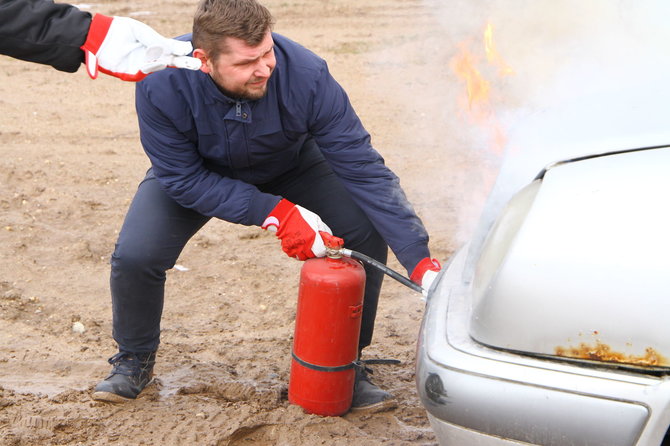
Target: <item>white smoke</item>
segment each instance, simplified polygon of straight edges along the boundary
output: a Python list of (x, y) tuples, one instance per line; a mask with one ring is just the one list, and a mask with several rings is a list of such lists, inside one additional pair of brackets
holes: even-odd
[[(670, 1), (562, 0), (528, 0), (486, 1), (456, 0), (437, 2), (425, 0), (440, 18), (445, 40), (450, 46), (465, 40), (481, 40), (481, 31), (487, 22), (493, 25), (497, 50), (516, 74), (503, 78), (490, 78), (496, 115), (508, 137), (503, 157), (499, 159), (499, 174), (486, 206), (490, 210), (483, 216), (490, 219), (514, 193), (530, 181), (543, 167), (552, 162), (592, 153), (670, 143), (670, 25)], [(461, 130), (462, 144), (466, 147), (470, 138), (473, 148), (481, 149), (482, 140), (474, 135), (487, 130), (472, 124)], [(473, 221), (462, 221), (464, 225), (475, 226)]]

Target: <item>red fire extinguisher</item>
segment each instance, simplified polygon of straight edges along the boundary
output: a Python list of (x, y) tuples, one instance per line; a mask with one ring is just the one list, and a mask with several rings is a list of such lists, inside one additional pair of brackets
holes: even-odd
[(329, 256), (307, 260), (302, 267), (297, 307), (288, 395), (290, 403), (300, 405), (306, 412), (326, 416), (339, 416), (349, 411), (352, 402), (356, 360), (358, 355), (358, 343), (361, 324), (365, 278), (364, 268), (356, 260), (341, 257), (342, 240), (335, 237), (328, 241)]

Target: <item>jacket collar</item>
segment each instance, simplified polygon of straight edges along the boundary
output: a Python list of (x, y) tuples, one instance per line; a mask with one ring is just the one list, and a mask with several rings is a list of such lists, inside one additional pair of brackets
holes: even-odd
[(226, 104), (242, 103), (249, 102), (246, 100), (239, 100), (231, 98), (222, 93), (217, 86), (213, 80), (208, 74), (199, 71), (199, 79), (203, 87), (204, 96), (202, 101), (207, 104), (213, 104), (216, 102), (222, 102)]

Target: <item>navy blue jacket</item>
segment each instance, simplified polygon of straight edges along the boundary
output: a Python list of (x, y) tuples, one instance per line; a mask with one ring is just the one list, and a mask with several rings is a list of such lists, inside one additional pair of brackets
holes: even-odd
[(168, 69), (148, 76), (136, 86), (136, 104), (142, 144), (152, 163), (154, 174), (167, 194), (184, 207), (191, 208), (202, 214), (245, 225), (260, 225), (282, 197), (261, 192), (255, 185), (268, 182), (294, 166), (305, 138), (313, 137), (334, 171), (341, 179), (355, 201), (364, 211), (406, 269), (411, 272), (420, 259), (428, 256), (428, 236), (423, 225), (407, 200), (396, 175), (386, 167), (382, 158), (370, 143), (370, 138), (353, 109), (345, 92), (330, 74), (325, 61), (298, 44), (278, 34), (273, 34), (276, 66), (268, 84), (266, 97), (253, 101), (239, 101), (226, 97), (207, 74), (197, 71)]

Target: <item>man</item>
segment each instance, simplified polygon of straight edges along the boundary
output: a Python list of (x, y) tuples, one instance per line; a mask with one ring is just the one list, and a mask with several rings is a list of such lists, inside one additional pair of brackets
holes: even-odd
[[(385, 263), (389, 245), (415, 282), (426, 287), (439, 269), (438, 262), (430, 259), (426, 231), (401, 190), (397, 177), (385, 166), (382, 157), (370, 146), (370, 137), (358, 119), (343, 89), (331, 76), (324, 61), (295, 42), (272, 32), (273, 19), (269, 11), (255, 0), (202, 0), (195, 15), (192, 38), (195, 56), (202, 61), (201, 72), (176, 70), (153, 75), (137, 85), (136, 102), (142, 144), (153, 165), (140, 185), (126, 217), (112, 258), (111, 285), (113, 312), (113, 334), (120, 351), (110, 359), (112, 373), (95, 388), (93, 399), (116, 402), (135, 398), (151, 379), (159, 337), (166, 271), (173, 266), (187, 241), (212, 217), (274, 230), (288, 256), (303, 259), (326, 254), (319, 230), (344, 238), (346, 246)], [(366, 266), (366, 281), (359, 351), (370, 344), (383, 273)], [(357, 370), (352, 410), (384, 407), (391, 403), (391, 395), (371, 383), (364, 369)]]
[(98, 13), (92, 19), (91, 14), (68, 4), (57, 4), (47, 0), (0, 0), (0, 54), (23, 60), (50, 65), (61, 71), (75, 72), (85, 60), (90, 78), (96, 79), (99, 70), (107, 74), (124, 80), (135, 81), (142, 79), (148, 74), (171, 66), (183, 68), (198, 69), (200, 64), (199, 60), (186, 56), (192, 49), (190, 42), (181, 42), (163, 37), (147, 25), (127, 17), (109, 17)]

